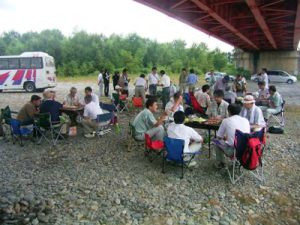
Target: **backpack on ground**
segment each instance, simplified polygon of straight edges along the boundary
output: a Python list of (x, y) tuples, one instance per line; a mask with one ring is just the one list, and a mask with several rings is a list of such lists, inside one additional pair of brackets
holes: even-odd
[(281, 127), (276, 126), (272, 126), (268, 128), (268, 132), (274, 134), (283, 134), (284, 132), (283, 128)]
[(242, 153), (240, 161), (241, 165), (244, 168), (248, 170), (255, 170), (258, 166), (262, 165), (261, 156), (262, 158), (262, 145), (258, 137), (249, 137), (247, 142), (247, 146), (244, 152)]

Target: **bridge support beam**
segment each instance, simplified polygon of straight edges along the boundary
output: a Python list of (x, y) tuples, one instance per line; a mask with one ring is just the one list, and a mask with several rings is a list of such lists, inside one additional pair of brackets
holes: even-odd
[(239, 49), (234, 55), (234, 59), (236, 67), (239, 67), (249, 71), (253, 74), (261, 70), (261, 68), (266, 68), (270, 70), (283, 70), (295, 75), (300, 75), (300, 51), (273, 51), (251, 52), (245, 52)]

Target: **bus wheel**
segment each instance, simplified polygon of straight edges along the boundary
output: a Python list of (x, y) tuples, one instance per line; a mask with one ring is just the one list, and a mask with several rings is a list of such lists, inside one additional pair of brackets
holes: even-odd
[(24, 84), (24, 88), (26, 92), (31, 92), (35, 91), (35, 84), (32, 82), (27, 82)]

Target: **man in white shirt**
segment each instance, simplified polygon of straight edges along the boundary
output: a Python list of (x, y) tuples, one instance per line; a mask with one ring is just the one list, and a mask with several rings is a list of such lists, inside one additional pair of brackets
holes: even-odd
[(78, 106), (79, 104), (79, 98), (77, 94), (77, 89), (75, 87), (71, 87), (70, 92), (65, 98), (63, 102), (63, 105), (66, 106)]
[(197, 101), (202, 108), (205, 113), (207, 109), (210, 106), (211, 102), (211, 100), (209, 94), (210, 90), (210, 86), (207, 84), (206, 84), (202, 86), (202, 90), (200, 90), (196, 92), (195, 93), (195, 97)]
[(84, 117), (82, 121), (82, 124), (84, 128), (84, 135), (86, 138), (90, 138), (94, 137), (95, 131), (96, 130), (98, 125), (96, 119), (97, 121), (97, 115), (103, 114), (102, 110), (99, 105), (92, 101), (92, 96), (90, 95), (86, 95), (84, 99), (85, 101), (84, 113), (83, 115)]
[(165, 111), (167, 113), (169, 122), (174, 120), (174, 113), (178, 111), (180, 111), (184, 112), (184, 109), (182, 105), (182, 101), (183, 97), (182, 98), (181, 92), (178, 92), (174, 94), (173, 98), (169, 99), (171, 100), (166, 104)]
[(98, 76), (98, 80), (99, 92), (99, 96), (100, 98), (103, 94), (104, 81), (102, 72), (100, 70), (100, 72)]
[(170, 83), (171, 85), (170, 77), (166, 74), (164, 70), (162, 70), (160, 71), (161, 77), (160, 84), (158, 85), (162, 86), (162, 99), (163, 107), (164, 109), (166, 105), (169, 100), (170, 96)]
[(266, 68), (262, 68), (261, 76), (259, 80), (262, 81), (266, 82), (265, 83), (265, 85), (268, 89), (269, 85), (269, 81), (267, 73), (267, 69)]
[(251, 95), (246, 95), (243, 101), (243, 107), (241, 111), (240, 116), (244, 117), (245, 118), (249, 121), (251, 130), (256, 131), (258, 131), (267, 125), (264, 119), (263, 114), (261, 109), (255, 105), (255, 100), (253, 96)]
[(147, 86), (149, 85), (149, 94), (152, 95), (156, 95), (158, 82), (159, 82), (159, 75), (157, 73), (157, 69), (158, 68), (154, 67), (153, 66), (152, 71), (148, 76), (148, 80), (149, 84)]
[[(85, 90), (85, 94), (86, 96), (91, 95), (92, 97), (92, 101), (99, 105), (99, 99), (97, 95), (93, 93), (92, 92), (92, 88), (90, 87), (86, 87)], [(86, 103), (82, 104), (85, 105), (85, 104)]]
[[(200, 151), (201, 147), (201, 144), (203, 141), (202, 137), (197, 133), (194, 129), (184, 125), (185, 116), (184, 112), (180, 111), (176, 111), (174, 115), (174, 122), (170, 124), (167, 131), (168, 137), (172, 138), (181, 139), (185, 141), (183, 153), (194, 153)], [(190, 164), (191, 166), (196, 164), (197, 163), (193, 160)], [(185, 158), (185, 160), (189, 160), (189, 158)]]
[(228, 106), (228, 110), (230, 117), (223, 120), (217, 133), (216, 148), (216, 161), (217, 161), (215, 166), (218, 168), (221, 168), (225, 166), (224, 152), (227, 156), (232, 156), (234, 152), (234, 144), (235, 134), (236, 130), (239, 130), (244, 133), (250, 133), (250, 125), (248, 120), (240, 116), (241, 107), (239, 105), (235, 104), (231, 104)]
[(145, 92), (147, 88), (146, 85), (145, 75), (143, 74), (141, 74), (140, 77), (139, 76), (135, 82), (135, 97), (142, 97), (144, 102), (145, 102)]

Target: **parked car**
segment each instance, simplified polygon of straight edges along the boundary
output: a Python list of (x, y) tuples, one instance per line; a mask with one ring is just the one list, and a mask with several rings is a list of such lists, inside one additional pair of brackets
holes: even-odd
[[(227, 73), (221, 72), (214, 72), (216, 79), (218, 79), (223, 78), (226, 74)], [(208, 82), (209, 82), (210, 78), (210, 72), (207, 72), (205, 75), (205, 81)], [(235, 78), (235, 76), (229, 75), (230, 79), (230, 81), (233, 81)]]
[[(267, 71), (269, 82), (281, 82), (285, 83), (292, 84), (296, 82), (297, 82), (297, 77), (292, 75), (291, 75), (285, 71), (277, 70), (270, 70), (268, 71)], [(259, 80), (259, 76), (256, 74), (255, 74), (251, 76), (251, 80), (255, 82), (258, 82)]]

